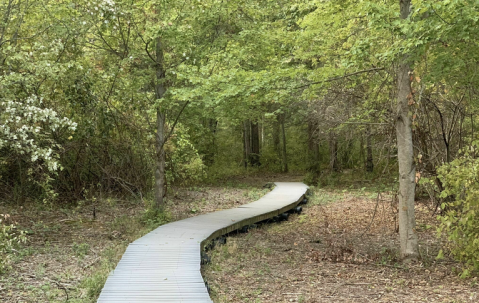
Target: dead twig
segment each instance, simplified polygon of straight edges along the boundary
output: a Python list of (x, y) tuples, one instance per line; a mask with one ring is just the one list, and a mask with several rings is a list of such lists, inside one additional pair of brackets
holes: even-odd
[(90, 267), (100, 260), (101, 258), (102, 257), (98, 257), (91, 262), (83, 267), (83, 271), (84, 270)]
[(54, 280), (47, 278), (47, 280), (56, 284), (58, 288), (64, 290), (66, 295), (66, 299), (65, 302), (69, 301), (69, 297), (67, 289), (61, 284), (58, 282)]
[(370, 228), (373, 222), (376, 215), (379, 202), (380, 198), (380, 192), (378, 192), (377, 199), (373, 215), (369, 224), (367, 227), (360, 236), (361, 239), (367, 231), (369, 231)]

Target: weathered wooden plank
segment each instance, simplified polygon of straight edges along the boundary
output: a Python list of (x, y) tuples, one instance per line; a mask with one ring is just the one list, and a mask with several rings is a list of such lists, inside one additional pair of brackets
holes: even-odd
[(272, 191), (256, 201), (234, 209), (225, 210), (194, 217), (161, 226), (148, 234), (130, 244), (116, 268), (109, 276), (98, 299), (99, 303), (126, 302), (136, 303), (147, 302), (179, 302), (212, 303), (200, 272), (201, 251), (207, 241), (254, 223), (274, 217), (295, 207), (303, 198), (307, 190), (307, 186), (298, 182), (277, 182), (275, 187)]

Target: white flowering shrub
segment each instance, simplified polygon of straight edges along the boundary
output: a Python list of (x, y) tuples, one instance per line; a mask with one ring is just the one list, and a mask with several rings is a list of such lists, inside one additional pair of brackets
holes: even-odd
[(36, 97), (32, 96), (24, 102), (10, 101), (4, 101), (0, 102), (0, 149), (7, 147), (15, 153), (19, 155), (24, 155), (32, 162), (40, 162), (47, 167), (50, 172), (56, 171), (59, 167), (58, 160), (58, 155), (56, 151), (59, 146), (55, 143), (52, 137), (52, 133), (61, 129), (65, 129), (71, 133), (76, 129), (77, 124), (66, 118), (59, 117), (56, 111), (49, 108), (41, 108), (42, 100)]
[(0, 173), (4, 174), (5, 180), (17, 180), (12, 183), (13, 189), (13, 198), (22, 200), (28, 192), (33, 193), (37, 199), (43, 200), (44, 203), (52, 201), (58, 196), (52, 185), (53, 177), (61, 167), (59, 163), (60, 140), (64, 140), (66, 136), (71, 136), (78, 124), (66, 118), (60, 117), (56, 111), (50, 108), (44, 107), (41, 99), (33, 96), (23, 101), (0, 100)]

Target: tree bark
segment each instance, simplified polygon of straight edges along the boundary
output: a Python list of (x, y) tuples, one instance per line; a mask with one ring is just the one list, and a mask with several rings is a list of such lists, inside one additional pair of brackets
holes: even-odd
[(260, 141), (259, 130), (259, 126), (257, 122), (251, 122), (251, 152), (249, 161), (252, 166), (260, 166)]
[(279, 120), (277, 118), (273, 123), (273, 131), (272, 135), (273, 137), (273, 143), (274, 151), (276, 152), (277, 158), (281, 168), (282, 168), (282, 153), (280, 143), (281, 145), (280, 133), (281, 133)]
[[(412, 99), (410, 67), (408, 63), (408, 56), (404, 55), (400, 60), (398, 67), (398, 71), (397, 114), (396, 129), (398, 152), (399, 176), (399, 212), (398, 216), (399, 222), (400, 248), (401, 257), (404, 261), (417, 259), (418, 255), (418, 239), (415, 230), (415, 212), (414, 208), (415, 186), (415, 168), (412, 135), (412, 129), (411, 118), (409, 114), (409, 103)], [(401, 19), (407, 19), (410, 13), (411, 0), (400, 0), (400, 7)]]
[(244, 156), (244, 168), (248, 167), (251, 151), (251, 121), (247, 120), (242, 124), (244, 125), (243, 130), (243, 138)]
[(207, 166), (212, 166), (215, 160), (216, 150), (216, 135), (218, 124), (218, 120), (209, 118), (207, 118), (203, 120), (203, 125), (210, 131), (204, 139), (205, 143), (204, 152), (203, 150), (204, 156), (204, 164)]
[(333, 131), (330, 131), (329, 138), (330, 159), (330, 170), (333, 171), (339, 171), (338, 154), (338, 144), (337, 140), (336, 135)]
[(287, 151), (286, 137), (285, 128), (285, 121), (284, 116), (281, 120), (282, 136), (283, 142), (282, 147), (283, 165), (283, 172), (287, 173), (288, 171)]
[(364, 142), (364, 137), (361, 133), (360, 140), (359, 158), (361, 165), (365, 165), (366, 162), (367, 163), (365, 159)]
[(368, 172), (373, 172), (374, 167), (372, 150), (371, 135), (371, 130), (370, 125), (367, 125), (366, 130), (366, 141), (367, 149), (366, 170)]
[[(165, 139), (165, 124), (166, 116), (162, 108), (158, 106), (156, 114), (156, 154), (155, 184), (155, 202), (156, 208), (161, 210), (164, 206), (165, 186), (166, 182), (165, 175), (165, 153), (164, 149)], [(156, 62), (155, 66), (156, 72), (155, 95), (156, 100), (163, 98), (166, 91), (164, 82), (165, 74), (163, 66), (163, 50), (161, 38), (156, 39)]]
[(310, 162), (308, 166), (309, 166), (309, 170), (315, 175), (319, 175), (320, 170), (319, 165), (319, 148), (318, 139), (316, 135), (315, 136), (315, 131), (317, 127), (316, 122), (315, 124), (312, 120), (308, 121), (308, 140), (309, 160)]
[(264, 147), (264, 118), (260, 125), (260, 149), (261, 151)]

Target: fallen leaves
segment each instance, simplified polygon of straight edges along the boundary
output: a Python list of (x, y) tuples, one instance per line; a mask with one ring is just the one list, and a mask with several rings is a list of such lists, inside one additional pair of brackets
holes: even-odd
[[(453, 261), (439, 262), (434, 259), (441, 246), (434, 233), (434, 228), (426, 228), (419, 235), (423, 259), (418, 263), (405, 266), (400, 263), (398, 257), (398, 238), (395, 219), (397, 206), (391, 196), (386, 195), (380, 200), (375, 218), (368, 228), (377, 200), (369, 198), (346, 195), (339, 201), (321, 206), (308, 206), (300, 217), (295, 215), (289, 221), (279, 224), (273, 224), (246, 234), (230, 238), (226, 245), (235, 245), (235, 254), (225, 254), (225, 249), (218, 247), (213, 253), (212, 264), (204, 268), (204, 273), (208, 280), (213, 282), (214, 302), (251, 302), (258, 300), (265, 303), (288, 302), (321, 303), (326, 302), (474, 302), (479, 300), (477, 288), (466, 281), (460, 279), (452, 272), (460, 265)], [(437, 222), (425, 205), (418, 205), (417, 226), (435, 226)]]

